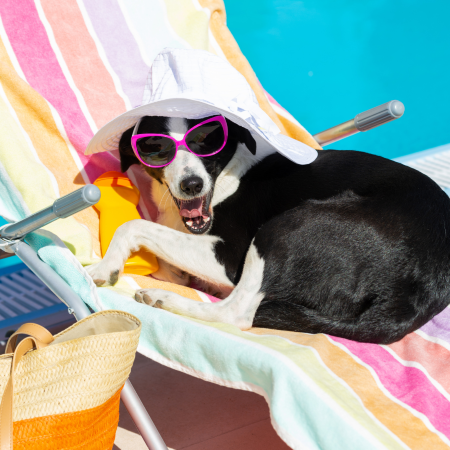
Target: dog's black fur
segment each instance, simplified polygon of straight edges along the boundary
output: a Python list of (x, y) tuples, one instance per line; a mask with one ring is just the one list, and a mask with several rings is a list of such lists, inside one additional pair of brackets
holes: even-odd
[[(220, 237), (222, 241), (215, 246), (216, 257), (225, 267), (228, 277), (236, 284), (240, 278), (246, 254), (253, 239), (259, 254), (264, 260), (264, 272), (261, 290), (264, 295), (253, 322), (254, 326), (312, 333), (325, 333), (359, 341), (387, 344), (396, 341), (423, 325), (447, 306), (450, 300), (450, 200), (434, 181), (414, 169), (381, 157), (357, 151), (323, 150), (312, 164), (296, 165), (277, 153), (270, 155), (252, 167), (242, 176), (238, 190), (216, 206), (209, 234)], [(216, 155), (201, 159), (214, 181), (234, 155), (238, 142), (244, 143), (255, 154), (256, 144), (248, 131), (229, 121), (229, 137), (226, 147)], [(130, 147), (131, 129), (124, 133), (120, 142), (120, 152), (123, 172), (138, 162)], [(145, 118), (139, 132), (167, 133), (165, 118)], [(162, 170), (145, 168), (149, 174), (162, 183)], [(189, 127), (199, 122), (188, 120)]]

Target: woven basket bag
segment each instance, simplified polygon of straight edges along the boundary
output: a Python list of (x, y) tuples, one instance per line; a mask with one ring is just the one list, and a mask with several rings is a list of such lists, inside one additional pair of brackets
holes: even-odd
[[(129, 375), (134, 360), (142, 323), (135, 317), (122, 311), (108, 310), (91, 315), (55, 336), (39, 325), (25, 324), (9, 339), (5, 355), (0, 356), (0, 450), (58, 450), (63, 449), (104, 450), (113, 448), (119, 415), (120, 392)], [(18, 333), (27, 336), (16, 346)]]

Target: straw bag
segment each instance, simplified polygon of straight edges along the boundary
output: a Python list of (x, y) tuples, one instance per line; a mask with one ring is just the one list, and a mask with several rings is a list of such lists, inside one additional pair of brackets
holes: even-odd
[[(9, 339), (5, 355), (0, 356), (0, 450), (57, 450), (64, 449), (105, 450), (113, 447), (119, 416), (120, 391), (128, 377), (135, 357), (141, 326), (137, 318), (125, 312), (110, 310), (93, 314), (53, 337), (45, 328), (34, 324), (25, 324)], [(16, 346), (18, 334), (29, 335)]]

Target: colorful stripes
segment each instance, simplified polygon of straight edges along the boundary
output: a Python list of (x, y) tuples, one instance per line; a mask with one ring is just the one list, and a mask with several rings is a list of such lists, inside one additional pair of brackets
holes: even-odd
[(421, 331), (430, 337), (434, 337), (439, 339), (443, 341), (448, 344), (450, 349), (450, 307), (447, 308), (431, 321), (421, 328)]
[(53, 32), (55, 41), (66, 64), (75, 85), (79, 90), (88, 110), (97, 129), (107, 123), (110, 119), (126, 111), (125, 104), (122, 98), (117, 94), (113, 79), (101, 59), (94, 41), (87, 28), (82, 14), (75, 0), (67, 0), (63, 2), (56, 0), (40, 0), (42, 9)]
[(416, 368), (402, 363), (383, 347), (371, 344), (364, 344), (333, 337), (332, 339), (348, 349), (353, 355), (361, 360), (366, 366), (370, 366), (379, 381), (391, 396), (399, 401), (408, 409), (415, 412), (433, 432), (438, 432), (450, 437), (450, 432), (448, 416), (450, 410), (448, 400), (433, 385), (424, 373)]
[[(388, 430), (411, 449), (438, 448), (448, 448), (448, 432), (445, 418), (448, 410), (448, 402), (442, 402), (443, 396), (423, 373), (414, 368), (406, 367), (398, 361), (381, 346), (369, 344), (362, 344), (331, 336), (317, 335), (307, 335), (302, 333), (282, 332), (264, 329), (253, 329), (252, 333), (259, 335), (281, 337), (295, 344), (314, 349), (324, 368), (322, 373), (317, 374), (314, 378), (322, 381), (329, 371), (338, 379), (344, 381), (350, 390), (342, 395), (343, 411), (348, 410), (354, 401), (354, 395), (361, 400), (365, 413), (357, 417), (363, 426), (365, 415), (369, 414), (384, 431)], [(410, 336), (393, 345), (397, 347), (410, 346)], [(392, 443), (386, 448), (396, 448)], [(437, 422), (438, 427), (433, 426), (433, 422)]]
[(117, 0), (106, 0), (97, 2), (86, 1), (85, 3), (79, 2), (80, 8), (84, 7), (100, 45), (111, 68), (118, 78), (120, 86), (126, 97), (126, 101), (128, 108), (140, 105), (142, 95), (141, 91), (149, 71), (149, 66), (145, 63), (132, 33), (128, 27)]

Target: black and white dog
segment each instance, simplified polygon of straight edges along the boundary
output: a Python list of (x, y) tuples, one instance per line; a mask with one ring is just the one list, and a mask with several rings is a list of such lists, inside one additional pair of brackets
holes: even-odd
[[(129, 222), (118, 229), (104, 259), (87, 269), (97, 285), (114, 284), (131, 252), (143, 247), (156, 254), (164, 267), (172, 266), (182, 282), (187, 282), (187, 274), (218, 287), (224, 300), (217, 303), (196, 302), (169, 291), (151, 289), (136, 291), (136, 301), (202, 320), (231, 323), (244, 330), (254, 326), (311, 333), (325, 333), (359, 341), (386, 344), (396, 341), (423, 325), (450, 303), (450, 199), (431, 179), (417, 171), (382, 157), (355, 151), (320, 151), (316, 160), (308, 165), (296, 165), (276, 152), (258, 161), (254, 156), (256, 144), (249, 131), (227, 120), (229, 134), (226, 146), (216, 155), (201, 158), (181, 148), (172, 164), (159, 169), (142, 166), (153, 179), (153, 197), (160, 210), (159, 223), (137, 220)], [(159, 117), (145, 117), (139, 126), (139, 133), (162, 133), (180, 139), (186, 131), (201, 121)], [(131, 128), (122, 134), (120, 145), (122, 171), (139, 162), (130, 146)], [(180, 215), (180, 208), (185, 210), (200, 209), (201, 214), (193, 218)]]

